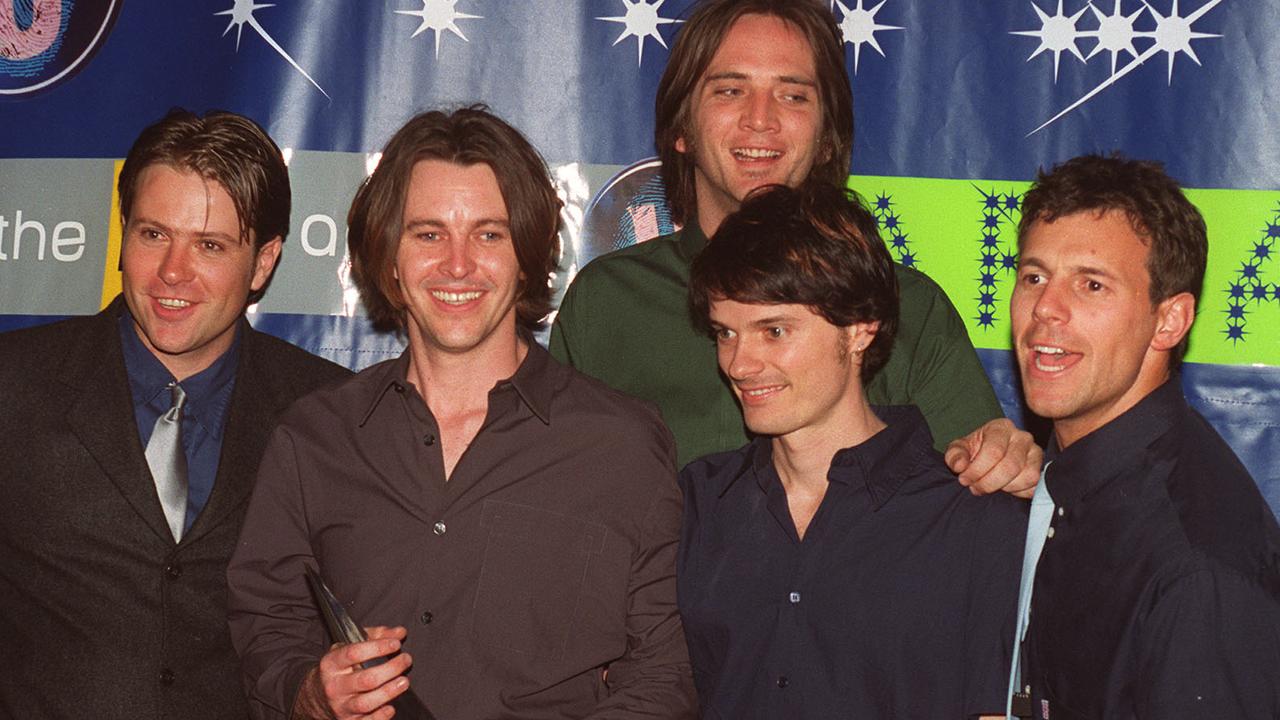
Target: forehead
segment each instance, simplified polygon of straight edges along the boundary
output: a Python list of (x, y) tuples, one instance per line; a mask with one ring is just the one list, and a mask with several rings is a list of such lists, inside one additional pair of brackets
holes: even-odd
[(704, 73), (704, 77), (726, 72), (744, 72), (749, 70), (757, 74), (776, 76), (798, 76), (810, 79), (816, 74), (814, 52), (803, 32), (795, 25), (777, 16), (752, 13), (738, 17), (726, 32)]
[(507, 208), (495, 173), (487, 163), (479, 163), (466, 165), (436, 159), (420, 160), (413, 166), (406, 192), (405, 215), (442, 212), (482, 215), (487, 218), (507, 218)]
[(1039, 221), (1033, 223), (1023, 239), (1021, 251), (1022, 264), (1033, 263), (1049, 267), (1060, 266), (1098, 267), (1112, 272), (1118, 276), (1147, 276), (1146, 264), (1150, 250), (1147, 240), (1138, 234), (1127, 214), (1120, 210), (1086, 210), (1057, 218), (1053, 222)]
[(130, 219), (141, 219), (175, 225), (206, 223), (211, 230), (230, 230), (234, 235), (239, 236), (239, 216), (232, 197), (222, 184), (193, 170), (166, 164), (158, 163), (146, 166), (136, 177), (132, 206), (129, 210)]
[(735, 328), (783, 322), (792, 323), (827, 322), (823, 317), (812, 311), (809, 307), (799, 304), (746, 303), (735, 300), (713, 298), (709, 305), (710, 318), (714, 323), (728, 327)]

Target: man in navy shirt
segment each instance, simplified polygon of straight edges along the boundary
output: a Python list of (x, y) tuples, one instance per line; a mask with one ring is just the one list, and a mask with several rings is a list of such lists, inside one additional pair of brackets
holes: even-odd
[(716, 340), (719, 365), (738, 398), (747, 426), (757, 437), (742, 448), (693, 461), (680, 475), (686, 504), (678, 563), (678, 595), (704, 718), (961, 718), (1001, 713), (1017, 588), (1018, 548), (1007, 540), (1023, 532), (1026, 511), (1008, 495), (977, 499), (953, 480), (918, 408), (870, 406), (863, 382), (884, 363), (898, 325), (898, 296), (894, 271), (871, 214), (841, 189), (810, 183), (794, 191), (778, 185), (752, 195), (720, 228), (692, 267), (691, 307)]
[(1025, 197), (1020, 228), (1020, 267), (1010, 315), (1027, 404), (1055, 424), (1043, 486), (1055, 504), (1035, 575), (1021, 689), (1030, 686), (1032, 716), (1043, 720), (1157, 718), (1280, 718), (1280, 529), (1246, 470), (1205, 420), (1185, 403), (1176, 370), (1187, 344), (1206, 265), (1207, 237), (1202, 217), (1158, 164), (1085, 155), (1042, 175)]
[(0, 670), (0, 717), (207, 720), (241, 720), (249, 714), (226, 622), (226, 570), (270, 427), (281, 410), (313, 388), (349, 374), (345, 369), (250, 328), (243, 318), (246, 305), (260, 298), (278, 260), (290, 217), (289, 176), (280, 151), (260, 127), (238, 114), (175, 111), (143, 131), (126, 158), (118, 183), (123, 228), (121, 294), (96, 316), (81, 317), (0, 336), (0, 629), (6, 651)]

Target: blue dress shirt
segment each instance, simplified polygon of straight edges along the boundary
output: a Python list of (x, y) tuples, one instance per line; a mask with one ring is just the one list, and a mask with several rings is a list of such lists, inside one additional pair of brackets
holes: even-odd
[[(187, 396), (182, 423), (182, 441), (188, 465), (188, 505), (184, 528), (189, 530), (210, 497), (218, 468), (224, 429), (235, 379), (241, 332), (238, 326), (232, 346), (206, 369), (184, 380), (180, 384)], [(120, 316), (119, 325), (126, 371), (129, 383), (139, 438), (145, 449), (158, 417), (169, 409), (172, 399), (167, 387), (175, 379), (165, 366), (148, 350), (136, 332), (131, 314), (125, 309)]]
[(761, 437), (737, 451), (708, 456), (687, 465), (679, 477), (685, 494), (684, 521), (677, 564), (679, 602), (704, 719), (958, 718), (1003, 711), (1026, 515), (1026, 504), (1003, 494), (979, 499), (958, 484), (935, 449), (923, 416), (915, 407), (875, 408), (887, 427), (860, 445), (837, 452), (832, 461), (827, 492), (803, 539), (798, 538), (773, 461), (770, 439)]

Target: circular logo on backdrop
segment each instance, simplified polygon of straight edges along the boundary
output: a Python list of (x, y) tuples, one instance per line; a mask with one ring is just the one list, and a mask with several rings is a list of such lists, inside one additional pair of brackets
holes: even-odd
[(20, 96), (49, 88), (71, 77), (85, 66), (92, 55), (103, 43), (118, 13), (122, 0), (0, 0), (0, 96)]
[(583, 246), (581, 264), (599, 255), (673, 232), (678, 228), (673, 224), (665, 197), (658, 158), (648, 158), (628, 166), (608, 181), (588, 205), (583, 228)]

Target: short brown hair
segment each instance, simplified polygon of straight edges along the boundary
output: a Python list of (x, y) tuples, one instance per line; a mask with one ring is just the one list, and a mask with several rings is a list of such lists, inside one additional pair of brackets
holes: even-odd
[(530, 143), (516, 130), (479, 104), (450, 112), (434, 111), (418, 114), (396, 132), (386, 146), (376, 169), (359, 187), (348, 214), (349, 238), (353, 274), (365, 307), (376, 327), (403, 329), (406, 322), (405, 301), (393, 271), (403, 228), (404, 205), (413, 168), (419, 161), (438, 160), (461, 165), (485, 164), (493, 170), (508, 213), (513, 245), (524, 278), (516, 304), (517, 321), (526, 328), (536, 327), (551, 310), (550, 276), (559, 258), (560, 202), (544, 161)]
[[(1115, 152), (1109, 157), (1094, 154), (1080, 156), (1059, 164), (1048, 172), (1040, 171), (1035, 182), (1022, 200), (1022, 215), (1018, 230), (1019, 246), (1035, 222), (1048, 222), (1081, 212), (1093, 212), (1100, 215), (1112, 210), (1124, 211), (1134, 231), (1149, 249), (1146, 267), (1150, 280), (1149, 296), (1153, 305), (1185, 291), (1199, 301), (1207, 263), (1207, 230), (1202, 215), (1185, 196), (1176, 180), (1168, 176), (1161, 163), (1129, 159)], [(1188, 338), (1184, 337), (1171, 356), (1174, 368), (1178, 365), (1187, 348)]]
[(874, 216), (850, 190), (811, 180), (796, 190), (775, 184), (752, 192), (738, 211), (727, 217), (693, 264), (690, 283), (690, 311), (693, 319), (709, 332), (710, 304), (723, 298), (748, 304), (802, 304), (834, 325), (844, 327), (863, 322), (879, 322), (879, 329), (864, 355), (861, 371), (864, 383), (886, 364), (898, 326), (899, 292), (892, 259), (880, 237)]
[(131, 212), (140, 175), (149, 166), (159, 164), (193, 172), (222, 186), (232, 199), (239, 220), (241, 241), (246, 242), (252, 237), (257, 249), (275, 237), (285, 238), (288, 234), (291, 208), (291, 193), (287, 168), (279, 148), (261, 127), (247, 117), (225, 111), (212, 111), (201, 117), (185, 109), (173, 108), (165, 117), (143, 130), (129, 151), (117, 181), (121, 217), (127, 222)]
[(692, 137), (691, 117), (699, 83), (730, 28), (740, 17), (750, 14), (774, 16), (792, 25), (804, 35), (813, 51), (820, 104), (823, 114), (823, 128), (818, 144), (818, 160), (809, 174), (834, 186), (844, 186), (847, 182), (854, 135), (854, 123), (852, 93), (844, 59), (842, 34), (829, 7), (816, 0), (709, 0), (699, 4), (678, 33), (658, 87), (655, 104), (655, 145), (661, 161), (667, 199), (675, 222), (686, 223), (696, 209), (695, 174), (696, 158), (676, 150), (677, 139)]

